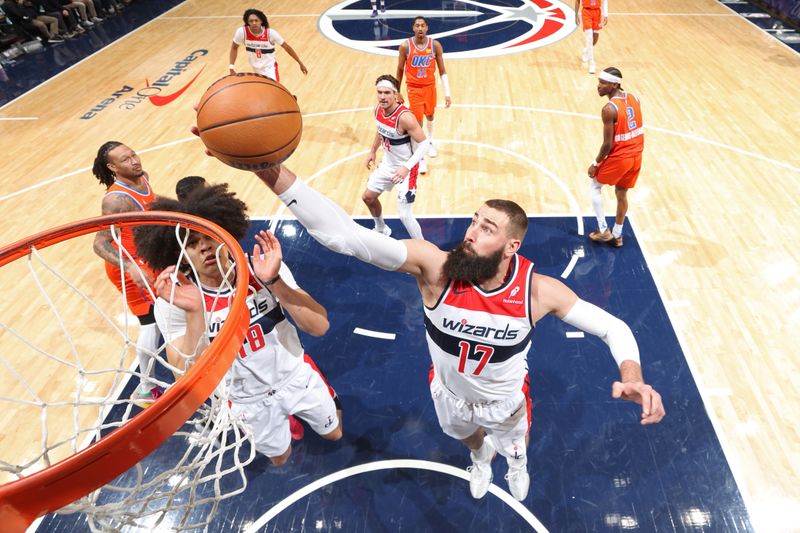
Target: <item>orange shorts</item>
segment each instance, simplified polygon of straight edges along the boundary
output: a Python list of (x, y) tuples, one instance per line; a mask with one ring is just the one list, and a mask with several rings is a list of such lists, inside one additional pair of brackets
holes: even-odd
[(608, 157), (598, 165), (597, 169), (594, 176), (598, 182), (607, 185), (612, 185), (628, 189), (634, 188), (640, 172), (642, 158), (641, 154), (632, 157)]
[(584, 31), (591, 30), (598, 33), (601, 29), (601, 21), (602, 17), (600, 9), (583, 7), (581, 12), (582, 28)]
[(422, 122), (424, 116), (434, 116), (437, 99), (436, 85), (432, 85), (423, 87), (407, 86), (408, 100), (408, 106), (416, 118), (418, 122)]
[[(126, 272), (124, 279), (125, 283), (125, 294), (128, 306), (131, 312), (138, 317), (149, 314), (153, 303), (149, 292), (140, 288)], [(121, 273), (119, 268), (105, 261), (106, 274), (110, 280), (120, 292), (122, 292)], [(142, 270), (155, 278), (155, 274), (139, 260), (139, 265)]]

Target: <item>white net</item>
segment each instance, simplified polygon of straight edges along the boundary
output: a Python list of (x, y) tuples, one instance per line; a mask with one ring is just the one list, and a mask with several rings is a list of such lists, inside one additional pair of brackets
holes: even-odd
[[(0, 420), (7, 433), (0, 441), (0, 483), (7, 483), (47, 467), (75, 453), (135, 418), (152, 400), (142, 395), (140, 384), (168, 391), (203, 353), (180, 354), (183, 361), (177, 364), (165, 357), (165, 344), (146, 352), (146, 368), (140, 368), (137, 352), (138, 320), (128, 310), (126, 297), (113, 287), (103, 272), (103, 261), (92, 254), (92, 235), (72, 238), (42, 250), (32, 249), (27, 257), (4, 266), (2, 272), (7, 297), (0, 305)], [(150, 455), (107, 485), (61, 509), (58, 513), (85, 513), (91, 531), (198, 530), (210, 524), (220, 502), (245, 490), (247, 482), (244, 469), (255, 457), (250, 429), (232, 412), (224, 379), (190, 419)], [(120, 249), (119, 264), (137, 263), (122, 245), (117, 230), (111, 228)], [(173, 236), (181, 244), (181, 261), (186, 265), (185, 233), (177, 225)], [(233, 268), (224, 273), (222, 287), (235, 287)]]

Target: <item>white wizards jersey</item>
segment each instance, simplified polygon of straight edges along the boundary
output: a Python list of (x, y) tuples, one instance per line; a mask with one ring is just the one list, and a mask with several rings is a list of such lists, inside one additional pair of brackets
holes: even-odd
[(469, 403), (483, 403), (506, 399), (522, 388), (523, 381), (527, 374), (527, 358), (533, 330), (530, 298), (531, 280), (534, 270), (533, 263), (516, 254), (511, 264), (511, 273), (507, 282), (497, 289), (488, 292), (468, 282), (450, 281), (434, 307), (425, 309), (426, 336), (436, 376), (442, 384), (457, 397)]
[[(292, 375), (303, 362), (304, 351), (295, 328), (286, 318), (278, 301), (260, 282), (250, 268), (249, 293), (246, 300), (250, 316), (250, 324), (244, 341), (233, 364), (227, 372), (226, 378), (231, 388), (231, 398), (235, 400), (246, 400), (268, 394)], [(202, 290), (205, 301), (208, 334), (211, 341), (217, 335), (229, 313), (229, 307), (233, 294), (229, 288), (219, 290), (202, 286)], [(168, 342), (185, 334), (186, 328), (186, 312), (158, 297), (155, 306), (155, 314), (159, 329)], [(298, 287), (288, 267), (282, 262), (279, 273), (283, 281), (293, 289)]]
[(262, 33), (258, 35), (253, 34), (247, 25), (238, 28), (235, 33), (233, 40), (238, 46), (244, 44), (248, 55), (249, 62), (253, 68), (260, 71), (272, 69), (275, 64), (275, 46), (279, 46), (283, 44), (284, 40), (278, 32), (269, 28), (262, 28)]
[(375, 113), (378, 134), (381, 135), (383, 141), (384, 155), (381, 165), (390, 165), (393, 169), (404, 164), (410, 159), (413, 153), (412, 140), (407, 133), (402, 134), (398, 131), (400, 115), (411, 110), (400, 103), (393, 112), (386, 116), (380, 106), (376, 106)]

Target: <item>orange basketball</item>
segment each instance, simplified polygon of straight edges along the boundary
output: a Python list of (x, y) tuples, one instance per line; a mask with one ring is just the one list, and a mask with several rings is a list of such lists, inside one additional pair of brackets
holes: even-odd
[(302, 130), (302, 116), (296, 100), (290, 92), (279, 83), (256, 73), (237, 73), (220, 79), (209, 87), (198, 104), (197, 121), (200, 137), (205, 145), (218, 159), (235, 168), (246, 170), (259, 170), (281, 163), (291, 155), (300, 142)]

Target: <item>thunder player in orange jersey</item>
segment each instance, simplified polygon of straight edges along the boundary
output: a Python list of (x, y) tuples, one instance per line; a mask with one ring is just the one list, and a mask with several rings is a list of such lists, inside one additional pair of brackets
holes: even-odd
[[(435, 80), (435, 72), (438, 67), (445, 94), (445, 107), (450, 107), (451, 103), (450, 89), (443, 58), (443, 50), (441, 45), (438, 41), (427, 37), (428, 23), (424, 17), (418, 16), (414, 20), (412, 28), (414, 33), (414, 37), (407, 39), (400, 45), (396, 77), (401, 84), (406, 73), (406, 84), (408, 95), (409, 107), (422, 127), (423, 121), (423, 115), (427, 120), (427, 137), (431, 143), (427, 154), (436, 158), (437, 152), (433, 144), (434, 120), (434, 115), (437, 99)], [(420, 163), (420, 173), (425, 174), (427, 170), (427, 164), (423, 158)]]
[(575, 0), (576, 25), (580, 25), (582, 20), (582, 27), (585, 37), (585, 45), (582, 51), (582, 60), (585, 64), (588, 60), (588, 72), (593, 75), (596, 71), (593, 50), (599, 39), (600, 30), (607, 25), (608, 19), (608, 11), (607, 0)]
[[(608, 96), (609, 102), (602, 108), (603, 132), (603, 142), (598, 155), (589, 168), (587, 173), (592, 180), (590, 192), (593, 206), (598, 222), (598, 231), (591, 232), (589, 236), (593, 241), (610, 243), (614, 248), (623, 246), (622, 230), (628, 208), (627, 191), (635, 186), (640, 171), (644, 144), (644, 128), (639, 98), (621, 88), (622, 74), (616, 67), (609, 67), (600, 72), (597, 90), (600, 96)], [(616, 219), (613, 230), (609, 231), (605, 219), (601, 191), (602, 185), (614, 185), (617, 199)]]
[[(137, 355), (142, 379), (133, 399), (145, 407), (164, 392), (153, 381), (155, 366), (154, 356), (158, 350), (158, 332), (153, 311), (153, 301), (149, 287), (154, 282), (154, 276), (136, 255), (132, 228), (122, 228), (119, 242), (133, 257), (135, 264), (123, 253), (124, 276), (120, 269), (120, 253), (109, 229), (96, 233), (93, 247), (96, 254), (105, 260), (105, 270), (110, 281), (122, 292), (124, 279), (124, 293), (130, 310), (140, 321), (140, 330), (137, 342)], [(146, 210), (157, 198), (150, 186), (146, 173), (142, 168), (140, 158), (132, 149), (117, 141), (108, 141), (99, 148), (92, 171), (106, 190), (101, 203), (103, 215)]]

